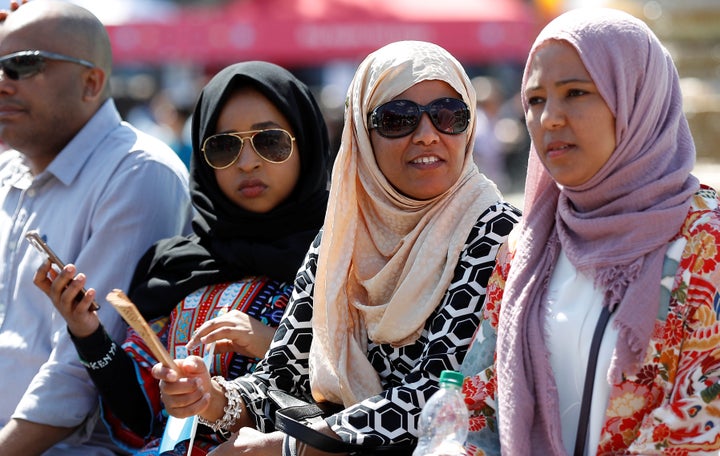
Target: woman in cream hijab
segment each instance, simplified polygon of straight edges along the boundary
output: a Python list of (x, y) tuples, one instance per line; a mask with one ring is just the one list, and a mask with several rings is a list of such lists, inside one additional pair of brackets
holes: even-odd
[[(252, 426), (266, 435), (244, 429), (231, 445), (247, 450), (272, 448), (292, 447), (293, 441), (274, 429), (266, 391), (276, 387), (304, 400), (341, 404), (341, 411), (325, 419), (325, 432), (351, 443), (412, 446), (417, 436), (417, 419), (423, 404), (436, 389), (441, 370), (459, 368), (478, 322), (485, 297), (485, 288), (498, 248), (519, 218), (518, 210), (503, 201), (495, 185), (479, 172), (472, 159), (475, 94), (463, 67), (447, 51), (431, 43), (407, 41), (390, 44), (369, 55), (360, 65), (349, 88), (342, 142), (333, 170), (328, 207), (324, 224), (296, 278), (295, 290), (269, 351), (253, 375), (243, 377), (221, 387), (210, 379), (197, 358), (179, 363), (209, 396), (196, 391), (195, 382), (177, 377), (158, 365), (154, 371), (163, 381), (164, 400), (171, 414), (186, 416), (198, 413), (209, 422), (236, 422), (223, 430), (234, 431), (240, 426)], [(204, 343), (215, 340), (201, 331)]]

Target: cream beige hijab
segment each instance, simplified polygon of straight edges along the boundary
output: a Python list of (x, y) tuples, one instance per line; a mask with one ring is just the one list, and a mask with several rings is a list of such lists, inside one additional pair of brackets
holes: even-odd
[[(491, 205), (502, 199), (494, 183), (479, 173), (472, 159), (472, 139), (474, 135), (476, 97), (468, 77), (459, 62), (440, 46), (424, 42), (404, 41), (388, 45), (372, 53), (361, 63), (349, 88), (341, 146), (333, 168), (330, 195), (320, 248), (314, 294), (313, 337), (309, 360), (312, 391), (314, 399), (350, 405), (377, 394), (383, 390), (379, 376), (367, 359), (368, 341), (397, 346), (413, 343), (420, 335), (428, 318), (441, 301), (451, 281), (462, 249), (472, 228), (481, 214)], [(406, 197), (394, 189), (377, 166), (367, 127), (367, 115), (374, 108), (394, 98), (415, 84), (426, 80), (441, 80), (447, 82), (471, 108), (470, 126), (465, 133), (467, 138), (463, 173), (455, 185), (446, 192), (430, 200), (419, 201)]]

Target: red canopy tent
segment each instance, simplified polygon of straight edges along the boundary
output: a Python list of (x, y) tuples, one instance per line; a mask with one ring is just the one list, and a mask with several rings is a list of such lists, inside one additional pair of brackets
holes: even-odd
[(188, 7), (156, 21), (108, 25), (116, 63), (160, 63), (189, 61), (209, 65), (222, 65), (239, 60), (262, 59), (290, 66), (316, 65), (337, 59), (360, 60), (372, 51), (392, 41), (411, 39), (430, 41), (445, 47), (460, 60), (479, 64), (493, 62), (523, 62), (538, 30), (539, 21), (533, 7), (524, 0), (239, 0), (220, 7)]

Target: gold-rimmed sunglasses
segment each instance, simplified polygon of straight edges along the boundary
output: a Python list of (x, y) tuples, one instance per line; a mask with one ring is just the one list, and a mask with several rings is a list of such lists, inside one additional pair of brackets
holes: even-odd
[(293, 150), (293, 143), (296, 139), (288, 131), (278, 128), (216, 134), (209, 137), (203, 142), (202, 151), (206, 162), (214, 169), (224, 169), (229, 167), (237, 161), (241, 153), (244, 142), (248, 138), (254, 151), (264, 160), (271, 163), (283, 163), (289, 159)]

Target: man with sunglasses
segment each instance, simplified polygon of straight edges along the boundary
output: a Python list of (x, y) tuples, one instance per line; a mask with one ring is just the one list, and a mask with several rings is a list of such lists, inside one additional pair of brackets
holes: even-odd
[(52, 0), (33, 0), (11, 12), (0, 26), (0, 140), (12, 149), (0, 154), (0, 383), (2, 390), (0, 409), (0, 455), (109, 455), (118, 453), (98, 419), (98, 394), (83, 366), (102, 363), (103, 353), (96, 359), (79, 359), (63, 322), (44, 293), (33, 285), (33, 275), (45, 258), (23, 239), (29, 230), (38, 230), (60, 259), (88, 273), (87, 286), (82, 273), (75, 278), (101, 304), (97, 313), (113, 338), (124, 339), (125, 326), (111, 305), (104, 305), (106, 294), (113, 288), (127, 288), (139, 257), (157, 240), (188, 231), (190, 211), (186, 169), (174, 152), (166, 145), (123, 122), (110, 95), (111, 50), (108, 35), (100, 21), (88, 11), (73, 4)]

